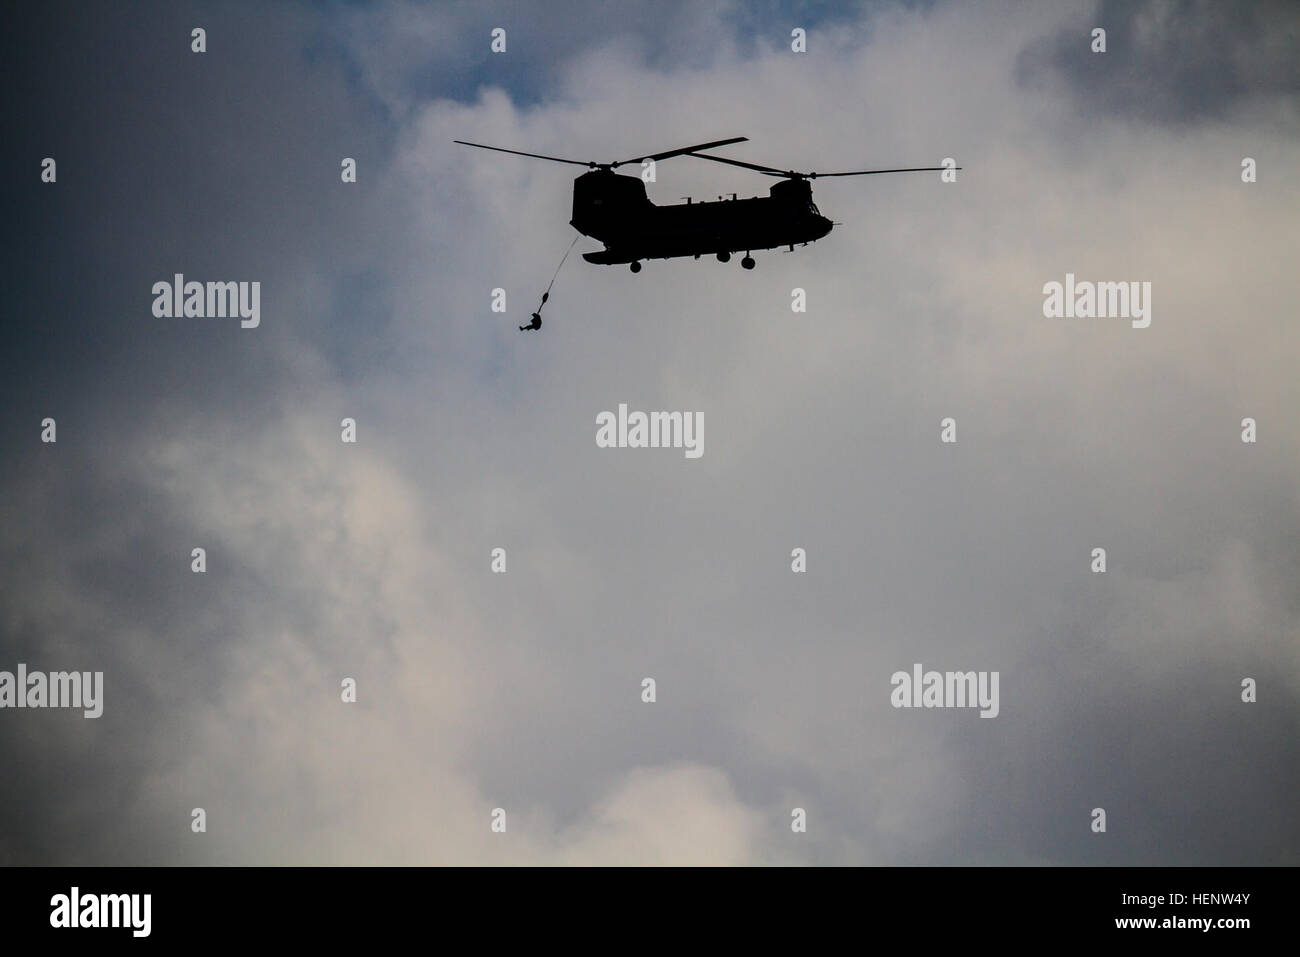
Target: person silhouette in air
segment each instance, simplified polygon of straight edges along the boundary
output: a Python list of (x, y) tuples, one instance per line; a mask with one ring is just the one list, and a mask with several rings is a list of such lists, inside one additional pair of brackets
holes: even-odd
[(538, 311), (531, 314), (531, 322), (526, 325), (518, 327), (520, 331), (535, 330), (541, 329), (542, 321), (540, 315), (540, 311), (544, 306), (549, 297), (549, 292), (543, 293), (543, 296)]

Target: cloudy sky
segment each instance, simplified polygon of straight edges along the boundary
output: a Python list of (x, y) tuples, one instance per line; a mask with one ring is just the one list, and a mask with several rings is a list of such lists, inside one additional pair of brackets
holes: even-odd
[[(5, 320), (0, 331), (0, 670), (103, 670), (105, 711), (0, 710), (0, 862), (20, 864), (1271, 864), (1300, 862), (1300, 388), (1296, 225), (1300, 220), (1300, 10), (1285, 3), (572, 3), (41, 6), (10, 22), (5, 38)], [(759, 253), (756, 271), (704, 258), (651, 262), (637, 275), (580, 261), (600, 244), (583, 237), (558, 279), (539, 333), (518, 333), (569, 243), (572, 168), (462, 148), (453, 139), (602, 161), (733, 135), (750, 137), (726, 155), (795, 170), (962, 165), (956, 184), (925, 174), (818, 181), (815, 200), (840, 226), (813, 247)], [(1000, 673), (1000, 714), (892, 708), (890, 677), (911, 667)], [(262, 323), (154, 317), (151, 286), (180, 272), (193, 279), (260, 281)], [(596, 447), (595, 416), (620, 405), (702, 414), (705, 454)], [(1152, 322), (1044, 318), (1042, 287), (1066, 276), (1152, 283)], [(764, 194), (769, 178), (684, 157), (659, 164), (652, 200)], [(357, 159), (358, 182), (341, 183), (341, 158)], [(57, 159), (57, 183), (40, 182), (42, 158)], [(192, 548), (207, 549), (207, 573), (190, 572)], [(207, 53), (190, 52), (192, 28), (207, 30)], [(944, 417), (956, 419), (957, 443), (939, 442)], [(357, 443), (340, 441), (342, 418), (357, 420)], [(791, 573), (793, 548), (807, 549), (807, 573)], [(1107, 52), (1091, 52), (1093, 27), (1107, 29)], [(790, 51), (793, 28), (807, 30), (807, 53)], [(495, 547), (507, 549), (507, 573), (490, 572)], [(1240, 441), (1244, 417), (1258, 422), (1258, 442)]]

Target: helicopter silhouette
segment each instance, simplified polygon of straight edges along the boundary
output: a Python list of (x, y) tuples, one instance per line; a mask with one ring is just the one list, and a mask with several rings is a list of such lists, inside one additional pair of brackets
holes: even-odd
[[(605, 244), (604, 250), (583, 254), (585, 261), (596, 264), (630, 264), (631, 272), (641, 272), (643, 260), (712, 255), (725, 264), (734, 252), (746, 253), (740, 264), (747, 270), (756, 267), (751, 251), (808, 244), (826, 236), (836, 224), (821, 214), (812, 198), (811, 181), (816, 178), (943, 170), (956, 167), (884, 169), (824, 173), (784, 170), (705, 153), (699, 151), (747, 141), (748, 137), (735, 137), (607, 163), (576, 160), (457, 140), (456, 144), (591, 168), (574, 180), (572, 225), (576, 230)], [(783, 180), (771, 186), (768, 197), (720, 199), (716, 201), (657, 205), (649, 200), (642, 177), (618, 174), (614, 170), (628, 164), (662, 160), (683, 155), (744, 168)]]

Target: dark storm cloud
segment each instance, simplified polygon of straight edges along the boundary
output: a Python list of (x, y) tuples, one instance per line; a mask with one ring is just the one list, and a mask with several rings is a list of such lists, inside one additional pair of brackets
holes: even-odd
[[(278, 388), (281, 356), (266, 344), (285, 345), (286, 283), (302, 262), (325, 262), (346, 287), (362, 218), (336, 186), (342, 156), (355, 156), (366, 176), (376, 173), (392, 134), (341, 77), (336, 63), (303, 54), (315, 32), (310, 14), (292, 7), (264, 10), (252, 28), (249, 7), (44, 6), (18, 14), (4, 40), (9, 72), (7, 134), (20, 147), (6, 151), (4, 175), (15, 204), (4, 222), (12, 318), (1, 332), (0, 377), (8, 394), (5, 439), (13, 442), (42, 416), (63, 414), (69, 440), (105, 409), (136, 422), (161, 409), (264, 408)], [(229, 321), (155, 319), (151, 312), (153, 283), (179, 272), (198, 280), (259, 280), (263, 293), (261, 329), (244, 331)], [(37, 176), (45, 155), (58, 162), (58, 184), (49, 188)], [(190, 52), (190, 30), (197, 25), (208, 30), (208, 54)], [(344, 308), (349, 290), (359, 295), (352, 308), (365, 306), (364, 289), (342, 289), (336, 308)]]
[[(285, 359), (298, 335), (337, 344), (343, 319), (379, 319), (384, 298), (354, 276), (359, 214), (336, 188), (342, 155), (357, 157), (365, 175), (375, 173), (391, 134), (328, 61), (303, 55), (313, 35), (312, 17), (297, 8), (266, 9), (252, 21), (249, 7), (49, 4), (6, 18), (6, 142), (3, 174), (11, 201), (3, 221), (7, 306), (0, 338), (4, 503), (4, 665), (105, 667), (111, 706), (85, 728), (60, 724), (41, 738), (39, 714), (0, 723), (0, 751), (7, 766), (27, 767), (23, 789), (4, 789), (6, 832), (0, 855), (16, 861), (157, 861), (151, 823), (130, 813), (144, 766), (176, 759), (164, 735), (219, 694), (226, 648), (245, 602), (283, 604), (286, 594), (273, 598), (189, 516), (177, 513), (134, 469), (143, 445), (167, 443), (230, 418), (273, 421), (290, 374)], [(151, 285), (177, 272), (201, 280), (260, 280), (263, 291), (261, 327), (243, 331), (236, 320), (154, 318)], [(287, 284), (300, 262), (321, 262), (337, 276), (330, 311), (297, 317), (289, 333)], [(209, 545), (212, 590), (197, 588), (187, 569), (191, 544)], [(57, 446), (32, 444), (46, 415), (58, 422)], [(58, 161), (56, 186), (39, 182), (40, 160), (49, 155)], [(190, 30), (205, 27), (209, 54), (191, 53)], [(353, 351), (327, 345), (322, 351), (351, 362)], [(78, 607), (63, 608), (55, 592), (78, 596)], [(169, 686), (155, 680), (164, 673), (181, 677)]]
[[(1093, 12), (1080, 11), (1071, 23), (1025, 47), (1016, 66), (1019, 81), (1030, 86), (1049, 78), (1062, 81), (1074, 101), (1093, 115), (1119, 115), (1147, 122), (1180, 124), (1230, 120), (1249, 107), (1277, 108), (1277, 119), (1295, 129), (1300, 119), (1300, 7), (1288, 0), (1251, 0), (1239, 3), (1218, 3), (1211, 0), (1100, 0)], [(1106, 53), (1091, 51), (1093, 28), (1106, 30)]]

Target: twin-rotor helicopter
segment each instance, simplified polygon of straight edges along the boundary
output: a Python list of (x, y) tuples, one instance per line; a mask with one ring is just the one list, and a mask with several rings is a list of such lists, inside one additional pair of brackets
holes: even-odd
[[(712, 255), (720, 262), (729, 262), (732, 253), (743, 252), (742, 268), (754, 269), (752, 251), (807, 244), (827, 235), (835, 224), (820, 213), (812, 198), (811, 181), (816, 178), (946, 170), (954, 167), (882, 169), (824, 173), (782, 170), (700, 151), (747, 141), (747, 137), (735, 137), (607, 163), (575, 160), (456, 140), (457, 144), (590, 168), (574, 180), (572, 226), (582, 234), (603, 242), (605, 249), (584, 254), (583, 259), (594, 264), (630, 264), (631, 272), (641, 272), (642, 260)], [(642, 177), (614, 173), (620, 167), (649, 160), (658, 161), (685, 155), (747, 169), (782, 180), (772, 185), (767, 197), (700, 202), (660, 205), (650, 202)]]

